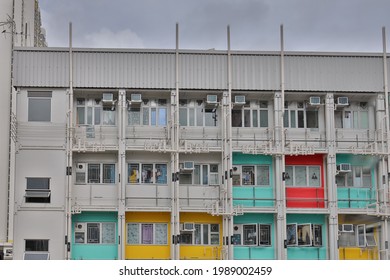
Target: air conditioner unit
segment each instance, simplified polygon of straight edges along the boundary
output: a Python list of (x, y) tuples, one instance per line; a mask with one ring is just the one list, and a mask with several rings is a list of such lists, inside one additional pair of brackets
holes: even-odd
[(75, 226), (75, 231), (77, 232), (84, 231), (84, 224), (82, 223), (76, 223)]
[(187, 161), (183, 163), (183, 169), (186, 170), (193, 170), (194, 168), (194, 162), (192, 161)]
[(218, 103), (217, 96), (218, 95), (207, 95), (206, 103), (209, 104), (216, 104)]
[(311, 96), (309, 100), (309, 105), (313, 106), (317, 106), (321, 104), (321, 98), (318, 96)]
[(351, 164), (347, 163), (342, 163), (337, 166), (337, 170), (340, 172), (350, 172), (351, 170)]
[(341, 229), (342, 232), (354, 232), (354, 228), (353, 224), (342, 224)]
[(245, 105), (246, 103), (245, 96), (243, 95), (238, 95), (234, 97), (236, 98), (235, 99), (234, 104), (237, 105)]
[(337, 104), (335, 105), (340, 106), (348, 106), (349, 104), (349, 102), (348, 97), (338, 97), (337, 100)]
[(194, 223), (184, 223), (183, 226), (183, 231), (194, 231), (195, 229)]
[(113, 96), (113, 94), (111, 93), (103, 93), (103, 96), (102, 101), (104, 105), (112, 105), (114, 101)]
[(232, 169), (233, 176), (234, 175), (240, 175), (240, 171), (238, 167), (237, 166), (233, 166)]
[(131, 94), (131, 103), (137, 103), (137, 104), (142, 102), (142, 95), (139, 93), (135, 93)]
[(85, 172), (86, 170), (86, 163), (77, 163), (76, 166), (76, 172)]

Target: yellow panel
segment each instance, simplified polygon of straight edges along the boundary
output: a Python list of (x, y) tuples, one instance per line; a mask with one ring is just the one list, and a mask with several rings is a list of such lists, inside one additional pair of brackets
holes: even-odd
[(339, 251), (339, 259), (342, 260), (377, 260), (378, 258), (378, 252), (377, 248), (370, 249), (364, 248), (340, 248)]
[[(170, 243), (171, 239), (170, 224), (170, 213), (162, 212), (126, 212), (126, 223), (134, 222), (137, 223), (168, 223), (168, 245), (126, 245), (125, 252), (125, 259), (170, 259)], [(126, 232), (124, 236), (127, 236)]]
[(138, 222), (142, 223), (146, 222), (153, 223), (160, 223), (164, 222), (169, 224), (170, 222), (170, 213), (164, 212), (127, 212), (126, 215), (126, 223), (131, 222)]
[[(221, 259), (221, 255), (222, 245), (203, 245), (205, 246), (199, 245), (180, 245), (180, 259), (197, 259), (204, 260)], [(220, 244), (222, 244), (222, 220), (221, 216), (213, 216), (209, 214), (205, 213), (191, 213), (185, 212), (180, 214), (180, 222), (182, 223), (187, 222), (203, 224), (219, 224), (220, 230)]]
[(170, 246), (168, 245), (162, 245), (164, 246), (158, 245), (127, 245), (125, 251), (126, 249), (126, 259), (170, 259)]

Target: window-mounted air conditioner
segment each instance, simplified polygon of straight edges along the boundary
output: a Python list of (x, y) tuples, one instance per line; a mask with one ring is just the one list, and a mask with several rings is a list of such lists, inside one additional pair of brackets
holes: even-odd
[(86, 163), (77, 163), (76, 166), (76, 172), (85, 172), (86, 170)]
[(206, 102), (208, 104), (216, 104), (218, 103), (217, 96), (218, 95), (207, 95)]
[(354, 228), (353, 224), (342, 224), (341, 227), (341, 231), (344, 232), (354, 232)]
[(195, 229), (194, 223), (184, 223), (183, 226), (183, 231), (194, 231)]
[(193, 170), (194, 168), (194, 162), (192, 161), (187, 161), (183, 163), (183, 170)]
[(338, 165), (337, 166), (337, 170), (340, 172), (350, 172), (351, 170), (351, 164), (347, 163), (342, 163)]
[(244, 95), (239, 95), (235, 96), (234, 104), (237, 105), (244, 105), (246, 104), (246, 100)]
[(142, 101), (142, 95), (139, 93), (135, 93), (131, 94), (131, 100), (130, 100), (132, 104), (135, 103), (140, 104)]
[(338, 96), (336, 105), (339, 106), (348, 106), (349, 104), (349, 102), (348, 97), (339, 97)]
[(103, 105), (112, 105), (114, 101), (113, 96), (113, 94), (111, 93), (103, 93), (103, 95), (102, 99)]
[(309, 100), (309, 105), (313, 106), (317, 106), (321, 104), (321, 98), (318, 96), (311, 96)]

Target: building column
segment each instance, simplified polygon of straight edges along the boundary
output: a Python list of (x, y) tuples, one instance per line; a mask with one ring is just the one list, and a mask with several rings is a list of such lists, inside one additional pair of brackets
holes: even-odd
[(275, 186), (276, 208), (276, 237), (277, 259), (282, 260), (287, 259), (286, 234), (286, 207), (285, 184), (284, 177), (285, 167), (284, 144), (283, 114), (284, 108), (284, 99), (281, 92), (275, 92), (274, 101), (274, 129), (275, 127), (274, 136), (274, 140), (275, 154), (274, 158), (275, 164)]
[(118, 119), (118, 184), (117, 182), (118, 190), (118, 255), (118, 259), (125, 259), (125, 243), (126, 229), (125, 220), (126, 198), (126, 173), (126, 129), (127, 111), (127, 107), (126, 90), (120, 89), (118, 95), (118, 103), (117, 107), (119, 116)]
[(337, 186), (335, 182), (336, 170), (336, 159), (335, 126), (334, 112), (335, 106), (333, 93), (327, 93), (325, 99), (326, 139), (326, 146), (328, 147), (326, 180), (327, 184), (328, 198), (329, 220), (328, 219), (329, 229), (328, 233), (329, 239), (328, 241), (329, 245), (329, 259), (334, 260), (338, 260), (338, 215), (337, 192)]

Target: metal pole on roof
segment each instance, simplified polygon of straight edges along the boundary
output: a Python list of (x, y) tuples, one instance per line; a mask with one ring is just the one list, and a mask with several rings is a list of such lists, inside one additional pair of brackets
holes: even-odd
[(67, 136), (67, 188), (66, 195), (67, 193), (66, 210), (66, 229), (67, 243), (65, 249), (65, 259), (70, 259), (71, 257), (72, 223), (72, 215), (71, 211), (72, 205), (72, 161), (73, 161), (72, 154), (72, 141), (73, 135), (72, 131), (73, 119), (73, 65), (72, 40), (72, 24), (70, 21), (69, 26), (69, 90), (68, 105)]
[[(387, 61), (386, 38), (386, 31), (385, 27), (382, 27), (382, 31), (383, 53), (383, 79), (385, 99), (386, 128), (387, 152), (387, 178), (384, 191), (383, 198), (383, 202), (385, 206), (386, 212), (385, 214), (387, 215), (387, 197), (389, 193), (389, 180), (388, 175), (390, 172), (390, 146), (389, 148), (390, 140), (390, 130), (389, 107), (388, 85), (387, 70)], [(387, 216), (385, 216), (384, 228), (385, 244), (385, 259), (388, 259), (389, 254), (389, 250), (388, 245), (389, 241), (387, 225)]]

